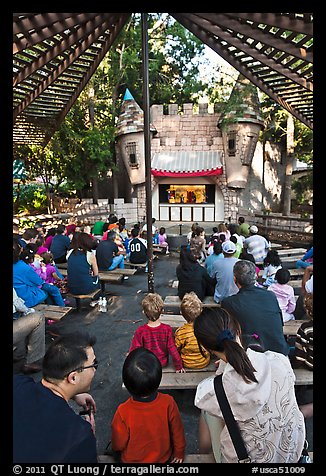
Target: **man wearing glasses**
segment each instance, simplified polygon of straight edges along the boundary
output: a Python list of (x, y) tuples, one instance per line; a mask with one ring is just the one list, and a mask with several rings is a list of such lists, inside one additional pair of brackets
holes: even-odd
[[(44, 357), (42, 367), (43, 379), (39, 382), (35, 382), (31, 377), (23, 375), (15, 375), (13, 387), (13, 463), (97, 463), (94, 413), (96, 412), (96, 405), (92, 396), (88, 393), (98, 365), (93, 349), (96, 339), (85, 333), (75, 333), (62, 336), (51, 343)], [(78, 416), (68, 403), (71, 399), (84, 409)]]

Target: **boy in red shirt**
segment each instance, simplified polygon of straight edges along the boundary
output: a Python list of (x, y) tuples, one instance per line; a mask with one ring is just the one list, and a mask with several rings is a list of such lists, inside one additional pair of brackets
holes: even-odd
[(158, 392), (158, 388), (162, 377), (162, 366), (154, 353), (140, 346), (127, 356), (123, 366), (122, 375), (124, 384), (131, 396), (123, 403), (119, 405), (111, 423), (112, 437), (112, 451), (118, 454), (122, 463), (182, 463), (184, 459), (185, 445), (186, 445), (183, 425), (177, 404), (172, 396)]
[(144, 347), (152, 351), (158, 358), (163, 368), (168, 365), (168, 358), (170, 353), (176, 372), (185, 372), (180, 354), (177, 350), (171, 326), (160, 322), (159, 318), (162, 313), (164, 305), (162, 298), (158, 293), (148, 293), (142, 301), (143, 312), (144, 312), (149, 321), (147, 324), (138, 327), (133, 337), (129, 351), (130, 352), (138, 347)]

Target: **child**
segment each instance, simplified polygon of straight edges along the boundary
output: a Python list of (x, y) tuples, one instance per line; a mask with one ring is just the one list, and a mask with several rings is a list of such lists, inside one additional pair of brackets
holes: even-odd
[(59, 289), (61, 294), (65, 294), (68, 292), (67, 285), (67, 277), (61, 277), (60, 278), (61, 274), (59, 275), (53, 259), (53, 255), (50, 251), (42, 254), (43, 261), (46, 269), (46, 273), (45, 282), (47, 283), (56, 285)]
[(159, 231), (158, 238), (158, 244), (166, 248), (166, 254), (169, 254), (169, 250), (167, 240), (166, 230), (165, 227), (161, 227)]
[(142, 301), (143, 312), (144, 312), (149, 321), (147, 324), (138, 327), (133, 337), (129, 352), (138, 347), (144, 347), (152, 351), (157, 356), (161, 363), (162, 367), (166, 367), (168, 364), (168, 359), (170, 353), (176, 370), (176, 372), (185, 372), (182, 361), (175, 344), (173, 334), (172, 327), (166, 324), (159, 322), (159, 318), (163, 310), (163, 301), (160, 295), (156, 293), (149, 293)]
[(206, 258), (206, 248), (205, 231), (203, 227), (198, 226), (194, 231), (190, 240), (190, 249), (196, 257), (199, 263), (204, 263)]
[(131, 396), (128, 400), (118, 406), (111, 424), (112, 436), (112, 448), (114, 452), (120, 452), (121, 463), (183, 463), (186, 446), (183, 424), (177, 404), (172, 396), (158, 392), (158, 388), (162, 377), (162, 368), (160, 362), (154, 353), (141, 347), (130, 352), (123, 365), (122, 376), (124, 384)]
[(43, 263), (43, 259), (39, 256), (34, 254), (34, 252), (29, 249), (28, 244), (25, 250), (21, 253), (20, 258), (27, 264), (32, 267), (36, 274), (43, 280), (43, 284), (38, 285), (38, 287), (45, 291), (49, 296), (46, 301), (47, 304), (52, 304), (60, 306), (65, 306), (65, 303), (63, 299), (57, 286), (49, 284), (45, 282), (46, 274), (46, 269)]
[(32, 267), (38, 276), (45, 281), (46, 275), (46, 271), (41, 257), (33, 252), (29, 245), (28, 244), (22, 253), (21, 252), (20, 259), (22, 260), (27, 264)]
[(275, 275), (275, 282), (268, 287), (268, 291), (272, 291), (276, 295), (279, 305), (279, 306), (282, 311), (283, 321), (284, 323), (290, 320), (294, 319), (293, 311), (295, 310), (296, 304), (293, 287), (287, 284), (291, 278), (289, 270), (283, 268), (279, 268)]
[(187, 323), (180, 327), (175, 332), (175, 340), (176, 346), (181, 356), (184, 367), (195, 369), (200, 369), (206, 367), (210, 361), (210, 353), (203, 349), (203, 353), (200, 351), (197, 340), (194, 334), (193, 324), (196, 317), (200, 315), (202, 311), (202, 303), (196, 294), (192, 291), (185, 294), (181, 303), (181, 312)]
[(281, 260), (278, 254), (277, 250), (269, 250), (266, 256), (263, 261), (264, 267), (262, 278), (263, 281), (262, 284), (267, 287), (276, 282), (275, 279), (275, 274), (282, 266)]

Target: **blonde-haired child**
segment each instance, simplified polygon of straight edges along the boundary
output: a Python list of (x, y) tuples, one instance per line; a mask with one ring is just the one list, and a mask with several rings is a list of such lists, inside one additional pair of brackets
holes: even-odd
[(163, 299), (158, 293), (148, 293), (142, 301), (142, 307), (144, 313), (148, 319), (148, 323), (140, 326), (136, 331), (133, 337), (129, 351), (130, 352), (138, 347), (143, 347), (151, 351), (157, 356), (161, 363), (162, 367), (166, 367), (168, 365), (169, 353), (176, 369), (176, 372), (184, 372), (182, 361), (175, 344), (173, 335), (172, 326), (159, 322), (159, 318), (163, 310)]
[(195, 320), (201, 313), (203, 308), (201, 301), (195, 293), (192, 291), (185, 294), (181, 303), (181, 312), (187, 323), (180, 327), (175, 332), (175, 340), (176, 346), (181, 356), (183, 366), (187, 368), (198, 369), (206, 367), (210, 361), (210, 353), (203, 349), (203, 355), (201, 352), (196, 338), (194, 332), (193, 324)]

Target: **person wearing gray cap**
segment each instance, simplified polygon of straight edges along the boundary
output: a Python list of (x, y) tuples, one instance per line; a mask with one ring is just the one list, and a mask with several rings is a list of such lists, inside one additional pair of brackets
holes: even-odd
[(237, 250), (236, 245), (232, 241), (228, 240), (223, 242), (222, 247), (222, 251), (225, 259), (216, 260), (213, 264), (211, 270), (211, 276), (215, 277), (216, 281), (214, 297), (214, 301), (218, 303), (226, 297), (237, 293), (238, 289), (234, 282), (233, 273), (233, 268), (234, 264), (239, 260), (233, 256)]
[(258, 228), (256, 225), (252, 225), (249, 230), (250, 232), (250, 236), (244, 240), (243, 245), (244, 250), (253, 255), (255, 259), (255, 263), (258, 265), (263, 263), (264, 258), (266, 257), (268, 252), (270, 248), (270, 244), (263, 235), (258, 234)]

